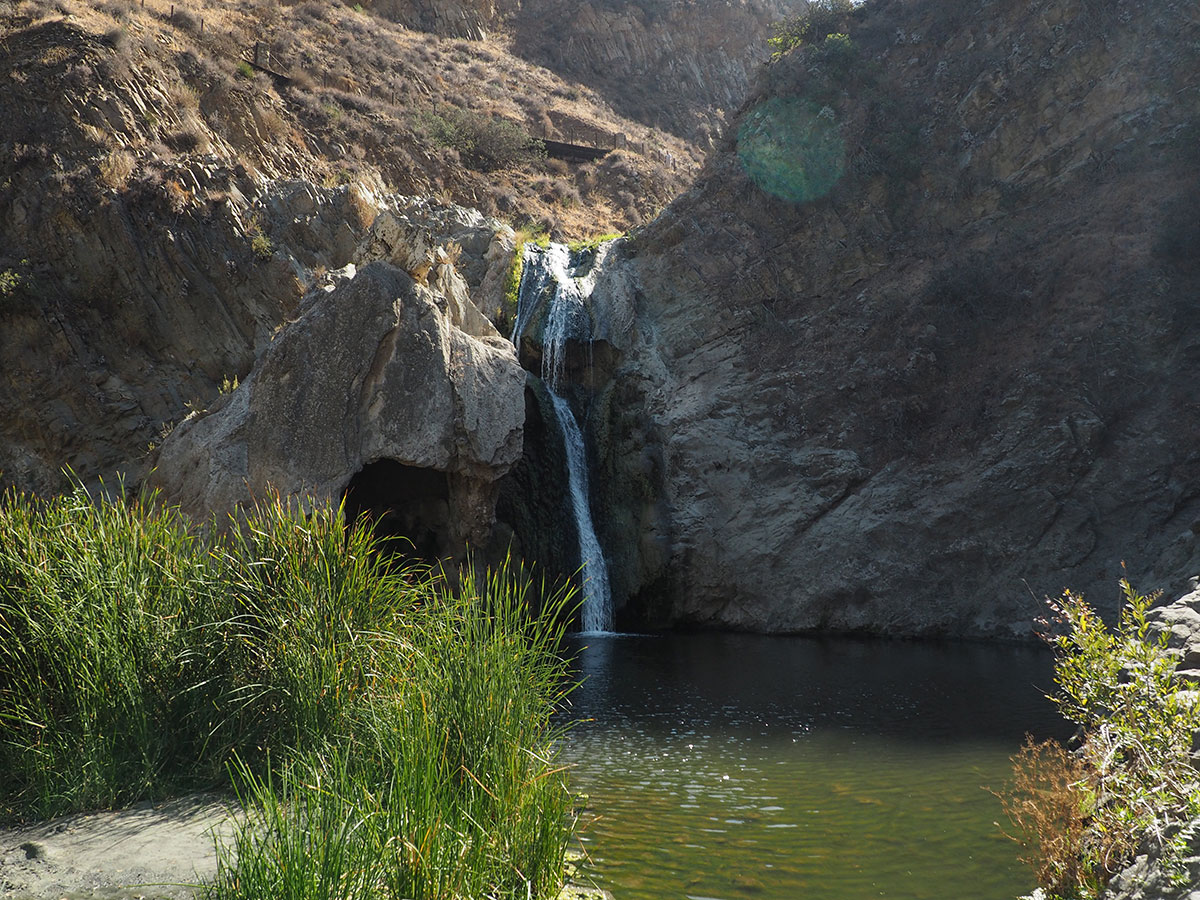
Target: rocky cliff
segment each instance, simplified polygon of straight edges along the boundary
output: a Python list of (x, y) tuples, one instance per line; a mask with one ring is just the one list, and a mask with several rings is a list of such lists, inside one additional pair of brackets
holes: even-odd
[[(209, 407), (224, 384), (244, 377), (308, 289), (348, 262), (388, 257), (358, 248), (385, 197), (457, 196), (537, 227), (609, 229), (627, 214), (631, 222), (665, 203), (684, 176), (637, 152), (621, 152), (590, 168), (535, 157), (489, 172), (471, 168), (419, 124), (451, 99), (475, 109), (475, 123), (520, 122), (526, 113), (558, 109), (550, 93), (563, 82), (490, 46), (453, 42), (402, 28), (346, 7), (189, 4), (108, 2), (20, 0), (0, 10), (0, 347), (6, 390), (0, 400), (0, 484), (45, 492), (63, 487), (66, 466), (87, 482), (136, 477), (150, 448), (191, 412)], [(651, 131), (619, 118), (592, 96), (569, 104), (577, 117), (652, 144)], [(464, 276), (480, 288), (493, 223), (481, 247), (463, 247)], [(257, 39), (270, 51), (271, 76), (241, 59)], [(479, 242), (481, 232), (429, 222), (445, 241)], [(680, 160), (689, 158), (681, 143), (661, 135)], [(514, 86), (501, 95), (494, 86), (505, 78)], [(492, 284), (492, 313), (500, 298)]]
[[(1200, 20), (1193, 2), (971, 0), (949, 9), (930, 0), (875, 0), (767, 67), (692, 189), (607, 255), (594, 297), (609, 310), (589, 352), (573, 348), (571, 397), (590, 438), (594, 516), (610, 556), (621, 625), (1024, 637), (1044, 595), (1070, 585), (1104, 605), (1124, 558), (1137, 585), (1175, 590), (1200, 569), (1200, 411), (1190, 373), (1199, 359)], [(562, 507), (511, 485), (546, 487), (559, 451), (534, 445), (517, 464), (513, 429), (522, 377), (479, 317), (496, 311), (513, 235), (495, 219), (385, 191), (383, 172), (440, 190), (434, 157), (410, 130), (385, 148), (359, 123), (400, 121), (351, 89), (281, 88), (265, 75), (232, 75), (179, 48), (186, 29), (164, 9), (124, 7), (124, 30), (141, 35), (133, 51), (89, 22), (109, 12), (66, 0), (74, 18), (9, 16), (2, 110), (0, 345), (8, 386), (0, 429), (3, 483), (53, 491), (67, 463), (86, 479), (142, 471), (148, 448), (194, 411), (157, 458), (174, 494), (199, 510), (229, 506), (244, 488), (351, 490), (366, 509), (378, 474), (352, 471), (385, 460), (438, 473), (379, 478), (384, 488), (429, 514), (432, 553), (451, 552), (483, 532), (498, 491), (506, 530), (545, 529)], [(411, 421), (439, 431), (438, 451), (405, 453), (371, 407), (405, 394), (404, 367), (432, 345), (447, 350), (426, 370), (444, 403)], [(292, 472), (290, 449), (332, 422), (338, 456)], [(316, 35), (360, 28), (347, 9), (332, 23), (307, 4), (286, 12)], [(455, 190), (496, 199), (517, 168), (502, 176), (462, 175)], [(665, 186), (622, 156), (612, 165), (623, 186)], [(476, 391), (455, 361), (478, 356), (496, 376)], [(524, 547), (562, 554), (561, 535), (528, 534)], [(336, 326), (346, 302), (363, 340), (353, 346)], [(342, 133), (355, 135), (361, 155), (330, 161)], [(371, 270), (367, 282), (335, 290), (351, 263)], [(346, 394), (333, 406), (309, 394), (322, 379)], [(409, 326), (427, 337), (397, 356)], [(340, 105), (317, 118), (305, 97)], [(542, 406), (535, 386), (525, 394), (526, 416)], [(626, 201), (598, 191), (595, 209)], [(468, 396), (497, 405), (470, 413)], [(598, 22), (619, 8), (596, 6)]]
[(619, 342), (622, 361), (592, 418), (616, 585), (626, 624), (1024, 637), (1042, 596), (1071, 585), (1105, 607), (1125, 558), (1134, 583), (1178, 591), (1200, 568), (1200, 456), (1191, 437), (1200, 427), (1193, 369), (1200, 358), (1196, 207), (1200, 187), (1200, 13), (1193, 3), (988, 0), (953, 5), (883, 0), (857, 9), (830, 38), (816, 38), (769, 67), (696, 185), (628, 243), (624, 268), (638, 280), (636, 324)]
[(805, 7), (803, 0), (657, 0), (570, 2), (563, 0), (526, 0), (513, 20), (514, 50), (571, 80), (588, 85), (606, 97), (627, 116), (706, 143), (720, 132), (726, 113), (733, 113), (746, 94), (753, 74), (768, 56), (767, 38), (774, 23)]

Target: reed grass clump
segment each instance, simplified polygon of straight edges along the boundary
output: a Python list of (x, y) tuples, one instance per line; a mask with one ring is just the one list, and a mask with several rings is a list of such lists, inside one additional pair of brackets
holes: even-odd
[(568, 687), (559, 649), (571, 595), (560, 591), (533, 608), (528, 576), (514, 562), (483, 574), (469, 569), (453, 576), (385, 554), (368, 528), (346, 526), (341, 509), (324, 507), (304, 513), (278, 501), (263, 504), (229, 528), (194, 531), (176, 510), (136, 501), (102, 501), (81, 489), (44, 501), (9, 491), (0, 504), (0, 815), (9, 820), (121, 805), (203, 787), (232, 785), (247, 812), (232, 845), (222, 849), (218, 877), (204, 889), (208, 898), (373, 896), (413, 898), (552, 896), (561, 884), (571, 796), (553, 747), (559, 734), (550, 714)]
[(185, 614), (194, 608), (214, 606), (214, 566), (172, 511), (149, 513), (121, 504), (95, 503), (81, 490), (68, 495), (44, 502), (13, 493), (5, 494), (0, 514), (0, 744), (0, 809), (6, 817), (51, 815), (72, 810), (120, 805), (157, 793), (167, 770), (183, 776), (191, 753), (187, 733), (176, 725), (187, 718), (188, 694), (180, 689), (187, 664)]
[(537, 699), (561, 691), (562, 674), (555, 650), (558, 635), (531, 621), (525, 611), (524, 584), (505, 571), (480, 580), (468, 574), (460, 590), (418, 610), (413, 628), (423, 636), (400, 653), (407, 671), (379, 674), (392, 682), (386, 701), (364, 707), (352, 739), (291, 756), (285, 765), (260, 776), (244, 766), (236, 777), (247, 816), (205, 897), (209, 900), (250, 900), (261, 897), (330, 898), (373, 896), (398, 898), (553, 897), (561, 887), (571, 798), (553, 752), (549, 705)]

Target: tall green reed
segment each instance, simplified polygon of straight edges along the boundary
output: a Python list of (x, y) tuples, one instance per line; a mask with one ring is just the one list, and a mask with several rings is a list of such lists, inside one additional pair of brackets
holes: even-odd
[(194, 601), (213, 587), (212, 567), (174, 510), (149, 510), (138, 504), (96, 503), (80, 489), (45, 502), (8, 492), (0, 503), (0, 759), (0, 814), (48, 815), (66, 810), (127, 803), (154, 792), (165, 771), (184, 766), (187, 756), (181, 734), (167, 725), (177, 718), (176, 704), (184, 639), (180, 625)]
[(416, 563), (384, 563), (380, 543), (366, 527), (347, 528), (340, 508), (322, 506), (303, 514), (277, 499), (262, 504), (239, 526), (217, 541), (211, 552), (222, 573), (222, 590), (189, 637), (189, 650), (197, 664), (196, 691), (207, 714), (203, 724), (215, 745), (215, 757), (224, 762), (235, 747), (243, 763), (281, 748), (299, 750), (349, 733), (355, 712), (379, 690), (378, 672), (396, 652), (392, 643), (380, 637), (401, 638), (410, 628), (406, 618), (435, 588), (429, 567)]
[[(559, 592), (538, 611), (532, 611), (527, 580), (516, 566), (508, 565), (491, 572), (463, 571), (451, 592), (448, 579), (438, 579), (422, 604), (410, 608), (406, 635), (375, 635), (395, 652), (378, 654), (373, 675), (381, 684), (374, 701), (361, 707), (352, 738), (292, 756), (276, 775), (264, 777), (243, 766), (238, 774), (248, 815), (209, 892), (210, 900), (272, 896), (332, 898), (364, 893), (392, 898), (553, 897), (561, 886), (572, 796), (562, 767), (555, 762), (555, 740), (562, 735), (549, 715), (568, 688), (559, 649), (571, 594)], [(343, 823), (335, 830), (313, 828), (314, 820)]]
[(223, 529), (192, 530), (176, 511), (134, 501), (106, 503), (80, 489), (45, 502), (9, 492), (0, 510), (0, 816), (35, 816), (124, 803), (233, 779), (247, 808), (246, 824), (210, 890), (212, 898), (263, 896), (336, 897), (375, 893), (400, 898), (552, 895), (561, 881), (571, 795), (555, 758), (551, 712), (567, 685), (559, 649), (572, 595), (544, 591), (535, 610), (526, 573), (511, 562), (494, 571), (437, 572), (381, 554), (379, 541), (364, 527), (347, 528), (339, 508), (301, 511), (273, 499)]

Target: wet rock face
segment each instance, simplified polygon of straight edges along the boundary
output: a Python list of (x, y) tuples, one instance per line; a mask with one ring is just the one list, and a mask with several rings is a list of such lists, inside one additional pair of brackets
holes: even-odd
[[(467, 543), (483, 544), (493, 521), (496, 482), (521, 455), (525, 379), (510, 345), (495, 335), (474, 336), (465, 332), (444, 295), (422, 286), (391, 264), (375, 261), (331, 291), (311, 293), (298, 319), (281, 331), (240, 386), (209, 411), (181, 422), (160, 449), (148, 483), (192, 514), (225, 513), (277, 489), (284, 496), (337, 501), (363, 467), (384, 460), (428, 474), (406, 480), (392, 479), (401, 501), (415, 497), (428, 506), (433, 548), (438, 555), (460, 555)], [(356, 502), (369, 509), (371, 500), (360, 495)], [(377, 487), (368, 493), (386, 496), (386, 489)]]
[(501, 481), (496, 510), (497, 525), (492, 539), (491, 556), (499, 558), (509, 551), (515, 556), (535, 563), (550, 582), (566, 583), (581, 566), (578, 535), (574, 520), (566, 473), (567, 463), (561, 432), (554, 419), (551, 399), (539, 377), (526, 376), (524, 445), (521, 458)]

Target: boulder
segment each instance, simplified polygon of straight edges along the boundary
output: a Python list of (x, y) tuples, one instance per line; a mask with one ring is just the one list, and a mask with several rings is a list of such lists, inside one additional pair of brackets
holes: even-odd
[[(376, 261), (359, 268), (354, 277), (328, 291), (316, 290), (305, 299), (300, 315), (269, 343), (248, 377), (210, 409), (182, 421), (158, 449), (146, 482), (193, 516), (230, 513), (276, 490), (285, 498), (337, 502), (364, 467), (384, 460), (408, 469), (425, 470), (447, 507), (436, 525), (447, 530), (437, 549), (454, 554), (486, 538), (494, 513), (495, 483), (519, 458), (522, 447), (525, 377), (509, 344), (494, 335), (470, 335), (462, 326), (479, 328), (477, 318), (462, 319), (462, 296), (456, 300), (420, 284), (389, 263)], [(453, 271), (437, 271), (433, 282), (456, 285)]]

